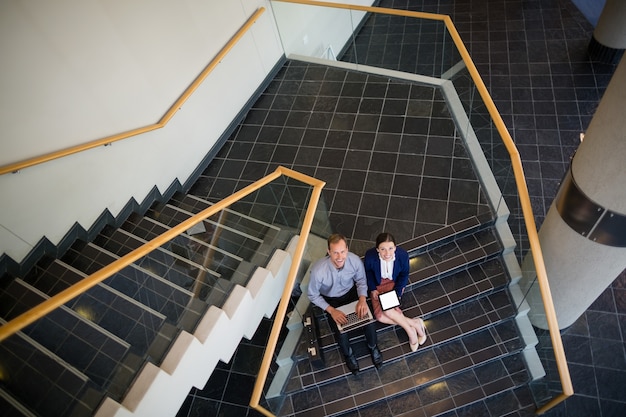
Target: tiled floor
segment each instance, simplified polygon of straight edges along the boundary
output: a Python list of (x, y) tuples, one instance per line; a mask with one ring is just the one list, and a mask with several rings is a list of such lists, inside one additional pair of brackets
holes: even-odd
[[(351, 249), (361, 256), (382, 229), (390, 231), (400, 243), (468, 217), (489, 214), (490, 210), (483, 198), (480, 184), (473, 171), (472, 165), (438, 89), (340, 69), (291, 61), (282, 70), (246, 117), (244, 121), (191, 191), (195, 194), (213, 200), (221, 198), (283, 165), (326, 181), (323, 198), (330, 209), (330, 221), (336, 231), (350, 237)], [(229, 179), (228, 190), (223, 190), (225, 177)]]
[[(248, 126), (242, 126), (236, 135), (237, 139), (229, 142), (195, 187), (195, 192), (216, 197), (223, 196), (260, 177), (277, 165), (284, 164), (328, 181), (324, 199), (332, 208), (335, 223), (343, 233), (356, 238), (352, 248), (357, 250), (372, 241), (371, 230), (392, 230), (402, 241), (449, 222), (446, 198), (440, 193), (460, 181), (475, 189), (474, 178), (465, 178), (467, 171), (461, 169), (459, 176), (450, 180), (436, 172), (441, 164), (432, 164), (439, 151), (424, 136), (434, 132), (419, 130), (412, 132), (411, 146), (423, 146), (424, 152), (419, 155), (403, 155), (405, 142), (384, 118), (379, 120), (384, 141), (379, 141), (371, 129), (373, 111), (383, 105), (390, 119), (397, 115), (398, 106), (414, 111), (415, 126), (420, 126), (419, 119), (439, 116), (444, 128), (449, 127), (447, 116), (439, 113), (421, 114), (420, 100), (440, 100), (438, 96), (426, 97), (421, 89), (410, 89), (409, 95), (398, 95), (403, 89), (371, 78), (372, 91), (385, 87), (388, 101), (354, 100), (365, 82), (360, 76), (351, 75), (345, 80), (339, 72), (330, 72), (331, 77), (301, 85), (303, 77), (321, 77), (319, 68), (311, 67), (311, 74), (295, 68), (281, 75), (294, 78), (289, 82), (272, 84), (247, 118)], [(428, 1), (382, 0), (380, 6), (450, 14), (521, 153), (538, 226), (544, 217), (579, 141), (579, 136), (588, 125), (613, 71), (613, 66), (589, 62), (586, 49), (593, 28), (570, 0)], [(622, 273), (575, 324), (562, 333), (576, 394), (547, 415), (552, 416), (613, 416), (626, 414), (626, 343), (626, 273)], [(204, 390), (193, 390), (178, 415), (258, 416), (246, 407), (269, 325), (265, 320), (252, 341), (243, 341), (229, 364), (220, 364)], [(541, 351), (548, 373), (543, 389), (558, 388), (552, 357), (548, 348)], [(284, 102), (274, 99), (274, 94), (297, 87), (311, 88), (309, 93)], [(519, 221), (510, 224), (520, 243), (518, 253), (523, 254), (527, 247), (525, 233)], [(416, 184), (415, 166), (432, 173), (433, 184)], [(357, 106), (363, 106), (361, 119), (341, 115), (334, 118), (332, 109), (344, 109), (348, 115)], [(341, 85), (346, 94), (335, 100), (327, 97)], [(461, 153), (457, 161), (462, 167), (467, 156)], [(379, 189), (381, 183), (393, 183), (391, 188)], [(444, 145), (456, 148), (456, 139)], [(542, 346), (548, 338), (540, 331)], [(425, 204), (433, 204), (426, 210), (419, 210)], [(483, 211), (482, 201), (474, 210)], [(289, 129), (279, 128), (287, 120)], [(474, 201), (481, 202), (474, 191)]]

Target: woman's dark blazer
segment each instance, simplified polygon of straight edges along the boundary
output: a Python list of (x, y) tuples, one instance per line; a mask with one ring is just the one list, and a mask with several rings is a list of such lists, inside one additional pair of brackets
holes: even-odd
[[(394, 289), (400, 298), (408, 282), (409, 268), (409, 260), (408, 253), (403, 249), (396, 246), (395, 259), (392, 275), (394, 278), (395, 284)], [(381, 281), (381, 268), (379, 255), (375, 247), (366, 251), (364, 259), (364, 263), (368, 286), (368, 291), (374, 291)]]

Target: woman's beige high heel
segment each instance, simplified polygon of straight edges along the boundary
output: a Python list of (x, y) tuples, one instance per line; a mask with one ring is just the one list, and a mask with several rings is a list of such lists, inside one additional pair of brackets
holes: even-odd
[(419, 341), (419, 336), (416, 330), (416, 335), (418, 338), (418, 342), (417, 342), (414, 344), (410, 343), (410, 340), (409, 343), (410, 347), (412, 352), (415, 352), (418, 348), (420, 344)]
[(412, 319), (415, 320), (420, 328), (422, 329), (423, 336), (419, 336), (419, 333), (418, 336), (418, 345), (422, 345), (426, 342), (427, 338), (426, 331), (426, 327), (423, 320), (420, 318), (416, 318)]

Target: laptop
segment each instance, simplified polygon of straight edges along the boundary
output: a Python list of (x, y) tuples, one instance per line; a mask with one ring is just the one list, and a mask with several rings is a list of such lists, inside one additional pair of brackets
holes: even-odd
[(367, 314), (360, 318), (358, 316), (355, 311), (358, 300), (336, 308), (343, 312), (346, 316), (348, 320), (348, 323), (344, 325), (337, 323), (337, 326), (340, 332), (346, 332), (357, 328), (367, 324), (373, 320), (373, 316), (370, 310), (369, 306), (367, 306)]
[(392, 290), (378, 295), (381, 307), (383, 311), (396, 307), (400, 305), (400, 301), (395, 290)]

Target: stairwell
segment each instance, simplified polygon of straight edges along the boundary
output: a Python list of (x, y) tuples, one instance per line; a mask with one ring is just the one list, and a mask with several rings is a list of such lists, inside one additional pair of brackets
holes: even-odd
[[(402, 302), (403, 310), (408, 317), (423, 317), (428, 330), (428, 341), (414, 353), (410, 350), (406, 333), (398, 326), (378, 324), (379, 346), (386, 362), (379, 370), (373, 366), (364, 338), (358, 330), (352, 332), (352, 342), (362, 371), (354, 377), (347, 368), (323, 312), (314, 307), (324, 363), (311, 359), (307, 352), (308, 339), (303, 333), (293, 352), (290, 376), (285, 378), (280, 397), (275, 398), (273, 411), (279, 416), (377, 415), (380, 409), (392, 416), (439, 416), (485, 400), (496, 417), (518, 410), (534, 411), (535, 405), (529, 393), (528, 383), (544, 375), (534, 348), (537, 341), (525, 315), (528, 307), (520, 299), (515, 283), (517, 279), (516, 261), (500, 239), (498, 227), (486, 216), (482, 218), (473, 217), (399, 245), (409, 251), (411, 272)], [(308, 303), (300, 303), (300, 310), (309, 308)], [(298, 326), (292, 324), (292, 331), (297, 332)], [(302, 286), (305, 293), (306, 280)]]
[[(297, 237), (291, 233), (231, 211), (220, 219), (210, 219), (177, 238), (5, 341), (1, 346), (5, 369), (0, 406), (4, 415), (26, 416), (87, 415), (141, 415), (164, 412), (167, 402), (174, 413), (192, 386), (202, 387), (219, 361), (228, 362), (242, 337), (251, 338), (263, 316), (271, 317), (282, 290)], [(378, 324), (379, 344), (386, 362), (379, 371), (372, 366), (363, 338), (355, 331), (353, 342), (362, 371), (355, 377), (347, 370), (323, 313), (314, 307), (325, 364), (310, 361), (297, 313), (287, 325), (295, 341), (283, 343), (277, 360), (289, 356), (285, 369), (276, 373), (268, 400), (277, 416), (332, 416), (389, 406), (393, 416), (414, 415), (437, 416), (490, 398), (496, 415), (506, 415), (508, 408), (535, 410), (526, 384), (544, 375), (533, 347), (537, 341), (525, 315), (527, 308), (515, 284), (519, 273), (511, 247), (506, 246), (508, 226), (488, 215), (471, 217), (401, 244), (410, 254), (411, 274), (401, 305), (407, 316), (425, 318), (429, 339), (415, 354), (409, 350), (407, 335), (398, 327)], [(45, 255), (24, 277), (3, 276), (0, 303), (3, 323), (92, 273), (211, 204), (193, 195), (176, 194), (168, 203), (157, 203), (144, 215), (132, 214), (120, 228), (105, 227), (92, 242), (77, 240), (59, 260)], [(308, 308), (305, 273), (300, 287), (303, 292), (297, 306), (301, 313)], [(311, 261), (324, 254), (323, 241), (309, 254)], [(209, 239), (219, 230), (219, 239)], [(211, 250), (216, 256), (205, 256)]]
[[(0, 412), (3, 416), (174, 415), (190, 389), (205, 384), (219, 361), (228, 362), (242, 337), (251, 338), (263, 316), (271, 318), (282, 292), (298, 237), (291, 231), (230, 210), (201, 223), (4, 341), (0, 346), (2, 361), (0, 395)], [(211, 204), (195, 196), (176, 194), (166, 203), (157, 203), (143, 215), (133, 213), (118, 229), (106, 226), (92, 242), (78, 240), (58, 259), (44, 255), (29, 272), (20, 277), (5, 273), (0, 280), (0, 320), (3, 324), (143, 244)]]
[[(192, 387), (204, 387), (218, 362), (228, 362), (242, 337), (251, 339), (262, 317), (271, 317), (283, 288), (298, 236), (266, 221), (260, 223), (235, 210), (203, 222), (56, 311), (0, 344), (3, 361), (0, 409), (7, 416), (85, 416), (175, 415)], [(439, 415), (481, 402), (489, 403), (492, 416), (506, 416), (513, 410), (535, 409), (526, 384), (544, 373), (534, 350), (537, 339), (525, 315), (528, 309), (516, 284), (520, 272), (513, 251), (515, 245), (505, 220), (509, 214), (499, 201), (499, 190), (474, 136), (458, 138), (452, 119), (443, 109), (435, 118), (454, 138), (438, 135), (431, 141), (409, 132), (414, 154), (407, 154), (404, 180), (434, 194), (423, 198), (439, 200), (440, 180), (431, 178), (428, 188), (414, 170), (418, 156), (433, 177), (444, 167), (458, 186), (467, 185), (472, 192), (452, 204), (442, 196), (441, 206), (451, 213), (446, 219), (462, 219), (399, 244), (411, 253), (411, 281), (402, 302), (406, 315), (425, 317), (430, 339), (415, 354), (410, 352), (405, 334), (391, 326), (379, 326), (379, 341), (386, 363), (379, 371), (372, 367), (363, 342), (357, 335), (354, 340), (362, 371), (356, 378), (349, 374), (323, 319), (319, 320), (325, 367), (310, 363), (302, 342), (300, 314), (308, 308), (306, 296), (299, 299), (288, 325), (289, 330), (278, 354), (267, 402), (278, 416), (320, 416), (375, 412), (383, 406), (394, 416)], [(198, 196), (176, 194), (168, 202), (155, 204), (144, 214), (132, 214), (120, 228), (105, 227), (93, 241), (77, 241), (60, 258), (44, 256), (32, 270), (20, 277), (7, 273), (0, 277), (0, 319), (4, 323), (211, 204)], [(359, 166), (372, 155), (382, 161), (403, 151), (371, 148), (348, 152), (339, 130), (326, 143), (324, 129), (311, 129), (301, 147), (313, 156), (316, 149), (325, 156), (325, 164), (334, 164), (333, 156)], [(256, 120), (243, 122), (255, 128), (237, 131), (245, 145), (231, 152), (247, 151), (268, 166), (268, 148), (274, 163), (282, 163), (280, 151), (294, 151), (289, 145), (269, 145), (265, 136), (255, 145)], [(423, 98), (423, 103), (441, 109), (455, 100), (448, 84), (438, 89), (394, 82), (389, 85)], [(325, 74), (333, 81), (346, 71), (291, 61), (285, 66), (301, 75), (307, 66), (306, 74)], [(386, 85), (387, 80), (350, 72), (351, 85)], [(352, 169), (342, 185), (350, 188), (352, 179), (363, 186), (363, 170)], [(215, 181), (210, 172), (200, 179), (198, 189)], [(316, 246), (308, 260), (323, 256), (326, 248)], [(331, 206), (331, 220), (340, 220), (341, 207)], [(361, 134), (353, 145), (367, 146), (368, 135)], [(350, 212), (350, 194), (345, 192), (343, 212)], [(332, 183), (333, 171), (324, 165), (321, 170)], [(291, 86), (289, 69), (276, 77), (288, 77), (284, 85)], [(359, 254), (362, 245), (351, 243), (351, 249)], [(272, 125), (265, 134), (276, 140)], [(230, 151), (216, 157), (222, 163)], [(339, 188), (336, 177), (329, 189)], [(375, 195), (380, 200), (397, 196)], [(306, 273), (300, 289), (306, 290)]]

